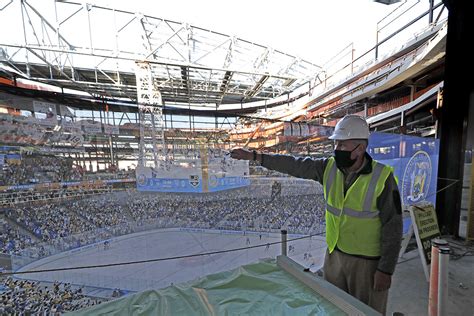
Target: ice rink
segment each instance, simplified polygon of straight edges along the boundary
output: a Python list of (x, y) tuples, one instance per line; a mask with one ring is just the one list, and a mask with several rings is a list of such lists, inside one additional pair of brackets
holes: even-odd
[[(38, 270), (119, 263), (182, 256), (248, 247), (249, 249), (185, 258), (98, 268), (16, 275), (18, 277), (50, 282), (56, 281), (106, 289), (118, 288), (127, 291), (140, 291), (152, 288), (156, 289), (183, 282), (189, 281), (202, 276), (227, 270), (265, 258), (274, 257), (281, 254), (281, 247), (279, 243), (267, 246), (267, 243), (279, 242), (281, 238), (280, 234), (249, 232), (240, 232), (175, 228), (149, 231), (123, 236), (111, 240), (108, 248), (102, 243), (87, 246), (39, 260), (24, 267), (18, 271)], [(287, 255), (297, 262), (315, 271), (322, 267), (326, 246), (323, 235), (291, 241), (300, 236), (288, 235), (288, 246), (293, 246)]]

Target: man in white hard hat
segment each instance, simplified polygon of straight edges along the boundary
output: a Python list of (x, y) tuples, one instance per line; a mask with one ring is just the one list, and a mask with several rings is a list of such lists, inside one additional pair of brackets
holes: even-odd
[(335, 141), (334, 157), (314, 159), (309, 157), (299, 158), (288, 155), (270, 155), (242, 149), (234, 149), (231, 153), (231, 158), (258, 161), (264, 167), (297, 177), (318, 181), (323, 185), (326, 204), (326, 239), (328, 247), (323, 269), (325, 279), (385, 315), (389, 288), (391, 284), (391, 276), (395, 270), (402, 237), (402, 220), (400, 196), (392, 168), (374, 161), (367, 152), (369, 133), (368, 125), (364, 118), (356, 115), (347, 115), (337, 123), (334, 132), (329, 138)]

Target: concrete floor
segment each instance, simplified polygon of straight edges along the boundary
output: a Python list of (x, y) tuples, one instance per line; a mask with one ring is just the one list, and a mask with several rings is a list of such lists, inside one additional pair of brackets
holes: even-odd
[[(428, 315), (429, 284), (426, 280), (418, 251), (419, 250), (415, 249), (405, 254), (400, 260), (393, 277), (392, 282), (387, 310), (387, 315), (392, 315), (393, 312), (399, 312), (411, 316), (417, 316)], [(447, 315), (466, 316), (470, 316), (474, 315), (474, 255), (474, 245), (467, 246), (461, 241), (456, 241), (446, 238), (450, 244), (452, 250), (457, 254), (462, 254), (468, 251), (472, 251), (457, 260), (452, 256), (449, 261), (448, 300)]]

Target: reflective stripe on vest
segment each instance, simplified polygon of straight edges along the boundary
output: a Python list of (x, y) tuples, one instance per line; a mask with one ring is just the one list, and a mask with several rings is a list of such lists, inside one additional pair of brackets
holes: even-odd
[[(376, 185), (381, 175), (382, 171), (385, 166), (381, 164), (377, 163), (373, 167), (371, 180), (368, 187), (368, 190), (365, 196), (363, 207), (364, 210), (371, 210), (372, 201), (374, 197)], [(348, 216), (362, 218), (371, 218), (375, 217), (379, 215), (379, 211), (359, 211), (346, 207), (342, 208), (342, 213), (341, 215), (341, 210), (328, 204), (326, 198), (326, 209), (331, 213), (336, 216), (340, 216), (343, 214)], [(327, 194), (329, 193), (332, 185), (335, 180), (338, 168), (335, 163), (333, 163), (325, 186)]]
[[(379, 215), (379, 211), (358, 211), (351, 209), (347, 207), (344, 207), (342, 211), (343, 214), (348, 216), (360, 218), (371, 218), (376, 217)], [(330, 205), (326, 203), (326, 210), (336, 216), (341, 216), (341, 210), (331, 206)]]

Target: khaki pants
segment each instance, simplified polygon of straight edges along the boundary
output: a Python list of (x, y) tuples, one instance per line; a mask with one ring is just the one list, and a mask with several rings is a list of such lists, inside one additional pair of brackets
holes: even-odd
[(373, 291), (374, 277), (379, 260), (371, 260), (352, 256), (343, 253), (335, 249), (332, 254), (326, 253), (324, 265), (324, 279), (348, 293), (379, 312), (385, 315), (388, 296), (388, 290), (384, 291)]

